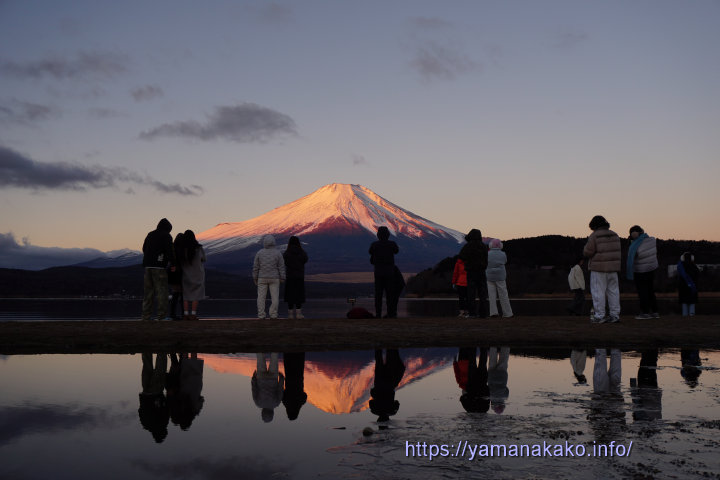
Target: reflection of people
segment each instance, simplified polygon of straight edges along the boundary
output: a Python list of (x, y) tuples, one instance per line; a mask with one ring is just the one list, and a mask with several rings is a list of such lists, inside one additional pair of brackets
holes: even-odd
[(488, 382), (489, 396), (492, 408), (495, 413), (499, 414), (503, 413), (507, 399), (509, 395), (509, 390), (507, 386), (508, 379), (509, 347), (501, 347), (499, 350), (495, 347), (491, 347), (488, 353)]
[(483, 242), (481, 230), (476, 229), (471, 229), (469, 233), (465, 236), (466, 243), (462, 248), (459, 254), (459, 258), (464, 261), (467, 278), (467, 282), (468, 308), (470, 316), (476, 316), (482, 318), (486, 318), (488, 314), (487, 289), (487, 283), (485, 271), (488, 264), (488, 251), (487, 247)]
[(585, 350), (572, 349), (570, 357), (570, 361), (573, 371), (575, 377), (578, 383), (583, 384), (587, 382), (584, 372), (586, 364), (586, 360), (587, 354)]
[(640, 363), (637, 376), (637, 382), (633, 387), (631, 379), (631, 393), (633, 405), (633, 419), (636, 421), (649, 421), (662, 419), (662, 391), (658, 388), (657, 373), (658, 349), (642, 350)]
[(687, 385), (692, 388), (697, 387), (699, 383), (698, 380), (702, 370), (699, 368), (702, 364), (700, 359), (699, 350), (681, 349), (681, 376), (684, 378)]
[(257, 302), (258, 318), (262, 319), (266, 318), (266, 298), (268, 290), (270, 291), (271, 303), (269, 311), (269, 315), (272, 320), (278, 318), (279, 295), (280, 283), (285, 280), (285, 264), (282, 254), (275, 248), (275, 238), (271, 235), (265, 235), (263, 238), (263, 249), (257, 252), (254, 258), (253, 269), (253, 278), (258, 290)]
[[(591, 219), (589, 226), (592, 231), (584, 248), (583, 253), (585, 257), (589, 258), (588, 265), (590, 272), (590, 287), (593, 303), (594, 313), (591, 319), (591, 323), (614, 323), (619, 322), (620, 308), (618, 273), (621, 268), (621, 244), (618, 235), (610, 229), (610, 225), (603, 216), (597, 215)], [(609, 314), (606, 318), (606, 298), (609, 306)]]
[(573, 292), (574, 296), (573, 300), (567, 309), (570, 314), (577, 315), (582, 315), (584, 306), (585, 296), (584, 292), (585, 286), (585, 280), (582, 268), (584, 261), (584, 257), (580, 257), (570, 271), (568, 277), (569, 289)]
[(630, 247), (628, 251), (626, 276), (630, 280), (634, 279), (639, 300), (641, 312), (635, 319), (644, 319), (659, 318), (654, 286), (655, 273), (659, 265), (657, 257), (656, 238), (648, 236), (640, 226), (636, 225), (629, 230)]
[(278, 371), (278, 353), (270, 353), (270, 361), (267, 365), (264, 353), (257, 353), (257, 368), (252, 377), (251, 382), (253, 399), (256, 405), (262, 409), (261, 416), (264, 422), (269, 422), (273, 420), (274, 416), (274, 410), (281, 402), (283, 397), (284, 381), (284, 376)]
[(593, 373), (593, 392), (591, 396), (590, 409), (588, 420), (598, 443), (608, 443), (622, 437), (626, 422), (625, 417), (624, 400), (620, 389), (622, 372), (621, 365), (621, 352), (617, 349), (610, 349), (610, 367), (607, 366), (607, 349), (595, 349), (595, 361)]
[(462, 391), (460, 401), (464, 409), (468, 412), (475, 412), (484, 413), (488, 411), (490, 406), (490, 394), (488, 384), (488, 378), (487, 359), (488, 361), (487, 349), (481, 347), (479, 359), (476, 357), (477, 347), (460, 347), (457, 358), (453, 365), (456, 380)]
[(289, 318), (295, 318), (300, 319), (304, 318), (301, 310), (303, 302), (305, 304), (305, 294), (304, 271), (308, 258), (307, 254), (302, 247), (298, 236), (291, 236), (288, 242), (286, 251), (282, 253), (286, 270), (286, 281), (284, 298), (286, 303), (288, 304)]
[(205, 276), (204, 263), (206, 260), (205, 252), (201, 245), (198, 243), (192, 230), (186, 230), (183, 235), (182, 246), (182, 255), (179, 261), (182, 265), (183, 301), (184, 311), (183, 318), (186, 320), (198, 320), (197, 311), (199, 301), (205, 298)]
[(681, 305), (683, 316), (695, 316), (695, 306), (698, 300), (698, 289), (697, 285), (699, 274), (699, 270), (694, 261), (694, 256), (689, 252), (683, 253), (677, 267), (679, 302)]
[(294, 420), (298, 418), (300, 409), (307, 402), (307, 395), (304, 390), (304, 374), (305, 352), (296, 353), (298, 352), (288, 353), (283, 353), (283, 359), (285, 374), (285, 388), (283, 393), (282, 402), (286, 409), (287, 416), (289, 420)]
[(153, 296), (156, 300), (158, 317), (162, 321), (167, 317), (168, 309), (168, 281), (166, 267), (174, 268), (173, 240), (170, 234), (172, 227), (171, 223), (164, 217), (159, 222), (155, 230), (148, 233), (143, 243), (144, 293), (142, 307), (142, 321), (150, 321), (153, 308)]
[(378, 228), (377, 235), (378, 240), (372, 243), (369, 249), (370, 261), (374, 266), (375, 306), (376, 318), (382, 318), (382, 303), (383, 293), (386, 297), (387, 318), (397, 318), (397, 302), (394, 301), (396, 294), (396, 276), (394, 259), (394, 255), (398, 253), (399, 249), (396, 243), (390, 240), (390, 232), (387, 226), (382, 226)]
[(204, 403), (204, 398), (201, 394), (203, 383), (203, 372), (204, 360), (198, 358), (196, 353), (189, 355), (181, 353), (178, 358), (175, 354), (171, 354), (171, 365), (167, 385), (167, 396), (170, 413), (170, 417), (174, 424), (178, 425), (184, 430), (189, 429), (194, 419), (200, 412)]
[(164, 392), (167, 367), (167, 358), (165, 354), (157, 354), (154, 367), (152, 353), (142, 353), (142, 368), (141, 379), (142, 391), (139, 395), (139, 408), (138, 412), (140, 421), (144, 429), (150, 432), (157, 443), (161, 443), (166, 438), (168, 433), (169, 413)]
[(387, 349), (385, 361), (381, 350), (375, 350), (375, 370), (374, 385), (370, 392), (372, 397), (369, 403), (370, 410), (373, 414), (378, 416), (378, 422), (384, 422), (389, 420), (389, 417), (396, 414), (399, 408), (399, 401), (395, 400), (395, 390), (402, 379), (406, 368), (401, 358), (397, 349)]

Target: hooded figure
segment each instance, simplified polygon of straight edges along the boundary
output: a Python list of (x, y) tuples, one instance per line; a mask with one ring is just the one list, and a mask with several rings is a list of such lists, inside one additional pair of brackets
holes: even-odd
[[(483, 240), (481, 231), (478, 229), (472, 229), (465, 237), (466, 243), (462, 248), (459, 254), (459, 258), (464, 262), (467, 278), (467, 285), (468, 305), (469, 315), (484, 318), (488, 315), (487, 287), (486, 274), (485, 272), (488, 265), (488, 249)], [(476, 300), (479, 296), (479, 303), (476, 305)]]
[(167, 267), (174, 268), (175, 264), (173, 242), (171, 234), (172, 226), (167, 219), (163, 217), (159, 222), (156, 229), (148, 233), (144, 241), (142, 249), (143, 253), (144, 279), (144, 294), (142, 306), (142, 321), (150, 321), (153, 308), (153, 297), (156, 297), (158, 318), (162, 320), (168, 317), (169, 304), (168, 299), (168, 282)]
[(263, 238), (263, 244), (264, 248), (258, 251), (254, 259), (253, 268), (253, 279), (258, 288), (257, 309), (258, 307), (258, 318), (262, 319), (266, 318), (265, 307), (267, 292), (270, 289), (271, 303), (269, 314), (270, 318), (278, 319), (279, 293), (279, 287), (281, 282), (285, 280), (285, 265), (283, 257), (280, 251), (275, 248), (275, 238), (271, 235), (265, 235)]
[(385, 225), (378, 228), (377, 235), (378, 241), (373, 242), (369, 249), (370, 259), (370, 263), (374, 265), (375, 295), (375, 302), (376, 318), (382, 318), (382, 302), (383, 292), (386, 296), (387, 312), (387, 317), (392, 318), (397, 318), (397, 305), (399, 294), (396, 285), (394, 255), (399, 252), (399, 248), (395, 242), (389, 240), (390, 234), (389, 230)]

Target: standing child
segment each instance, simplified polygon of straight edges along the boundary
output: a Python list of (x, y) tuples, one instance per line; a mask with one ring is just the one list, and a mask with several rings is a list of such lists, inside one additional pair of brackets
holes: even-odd
[(681, 305), (683, 316), (695, 316), (695, 306), (698, 300), (698, 292), (697, 283), (699, 275), (699, 270), (694, 261), (694, 256), (690, 252), (686, 252), (681, 255), (680, 260), (677, 266), (679, 302)]
[(468, 318), (469, 314), (467, 302), (467, 275), (465, 270), (464, 263), (459, 257), (456, 257), (456, 261), (453, 272), (452, 283), (458, 294), (459, 306), (460, 311), (458, 316), (464, 318)]
[(502, 251), (503, 243), (498, 239), (492, 239), (489, 244), (488, 261), (486, 273), (489, 303), (489, 309), (490, 317), (498, 316), (497, 301), (497, 297), (499, 297), (502, 313), (504, 318), (509, 318), (514, 316), (509, 301), (506, 283), (506, 271), (505, 266), (507, 259), (505, 252)]
[(567, 307), (568, 312), (574, 315), (582, 315), (585, 297), (584, 293), (585, 285), (585, 280), (582, 268), (584, 261), (584, 257), (580, 257), (572, 268), (568, 276), (569, 288), (574, 294), (574, 298), (568, 309)]

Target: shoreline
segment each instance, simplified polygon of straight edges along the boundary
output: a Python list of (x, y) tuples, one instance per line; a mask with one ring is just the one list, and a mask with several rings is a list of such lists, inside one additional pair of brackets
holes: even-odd
[(130, 354), (145, 351), (162, 352), (235, 353), (370, 350), (384, 348), (411, 348), (477, 346), (499, 346), (543, 348), (720, 348), (720, 315), (699, 315), (690, 320), (677, 314), (651, 320), (637, 320), (628, 315), (616, 324), (591, 324), (586, 317), (556, 316), (524, 316), (507, 319), (460, 319), (453, 317), (433, 317), (351, 320), (346, 318), (261, 320), (255, 319), (204, 319), (200, 321), (155, 321), (149, 322), (116, 320), (100, 321), (0, 321), (0, 354), (78, 354), (97, 353)]

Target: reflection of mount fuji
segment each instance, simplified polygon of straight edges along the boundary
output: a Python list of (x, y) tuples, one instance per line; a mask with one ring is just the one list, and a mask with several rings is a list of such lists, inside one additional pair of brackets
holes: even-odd
[[(305, 391), (308, 396), (308, 402), (325, 412), (337, 414), (362, 411), (368, 408), (370, 393), (374, 380), (374, 352), (336, 352), (306, 353), (304, 379)], [(400, 355), (407, 368), (398, 389), (426, 376), (452, 363), (457, 351), (456, 349), (402, 349)], [(256, 354), (240, 354), (238, 355), (202, 355), (206, 366), (220, 373), (236, 374), (251, 377), (256, 368)], [(280, 371), (285, 372), (281, 361)]]

